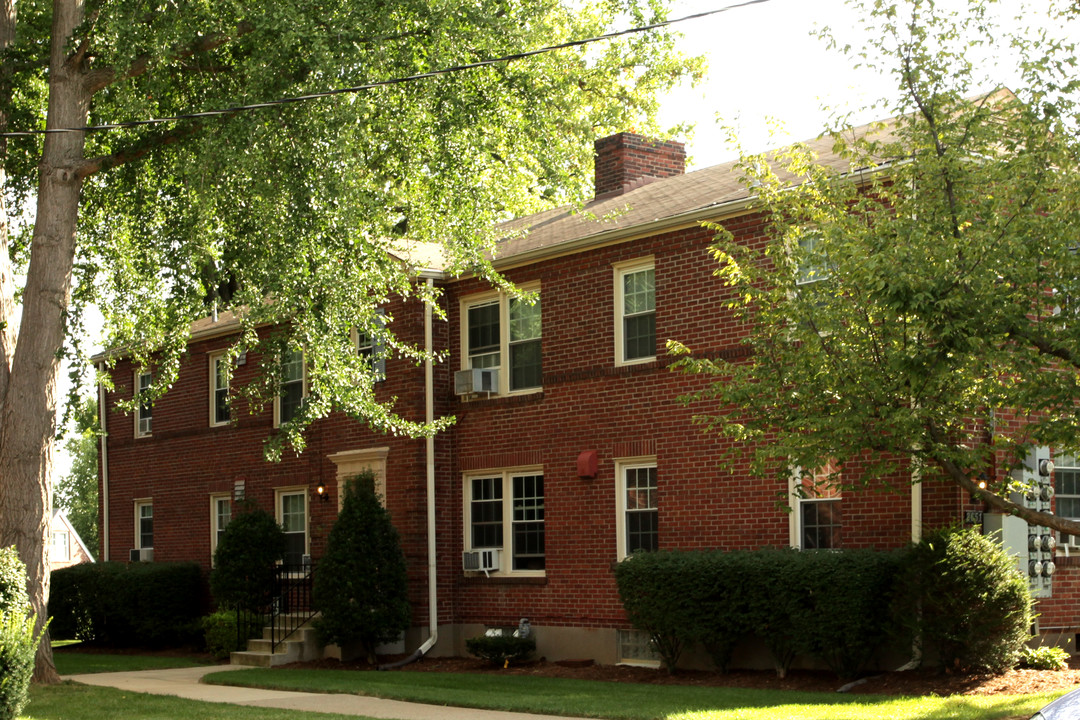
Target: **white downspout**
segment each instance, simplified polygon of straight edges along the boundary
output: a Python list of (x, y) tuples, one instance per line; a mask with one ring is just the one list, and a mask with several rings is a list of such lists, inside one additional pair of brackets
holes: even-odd
[[(389, 670), (398, 668), (421, 659), (438, 641), (437, 578), (435, 516), (435, 458), (434, 437), (429, 435), (426, 439), (427, 532), (429, 625), (429, 636), (414, 653), (402, 660), (378, 666), (378, 670)], [(431, 304), (429, 300), (425, 305), (425, 348), (427, 355), (424, 365), (425, 371), (425, 421), (430, 425), (434, 419), (433, 363), (431, 357), (433, 342), (432, 321), (433, 317)], [(432, 278), (427, 278), (429, 297), (433, 286)]]
[[(434, 646), (438, 638), (436, 535), (435, 472), (435, 452), (434, 435), (429, 435), (426, 439), (427, 522), (428, 557), (429, 637), (417, 651), (421, 654), (425, 654)], [(427, 282), (429, 300), (425, 304), (425, 349), (427, 356), (425, 360), (425, 421), (429, 426), (434, 420), (434, 399), (432, 354), (433, 350), (433, 315), (430, 297), (433, 290), (433, 280), (428, 277)]]
[[(109, 488), (107, 442), (106, 414), (106, 392), (104, 382), (98, 381), (98, 403), (100, 434), (100, 448), (99, 452), (101, 465), (102, 489), (102, 502), (101, 535), (103, 543), (100, 555), (102, 561), (106, 562), (110, 560), (109, 525)], [(101, 361), (98, 365), (98, 373), (102, 375), (105, 371), (105, 364)]]

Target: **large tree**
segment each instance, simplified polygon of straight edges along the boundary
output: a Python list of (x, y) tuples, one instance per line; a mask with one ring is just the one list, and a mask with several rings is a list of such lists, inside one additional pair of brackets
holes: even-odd
[[(698, 68), (672, 51), (672, 38), (665, 30), (404, 82), (394, 80), (603, 33), (613, 18), (642, 23), (664, 16), (659, 0), (445, 2), (441, 0), (345, 0), (277, 2), (138, 0), (23, 0), (0, 0), (0, 132), (47, 130), (44, 135), (0, 139), (0, 183), (5, 206), (0, 221), (0, 546), (15, 543), (28, 568), (33, 609), (42, 620), (49, 586), (45, 557), (57, 376), (65, 342), (78, 337), (82, 307), (97, 302), (106, 318), (108, 345), (124, 349), (154, 374), (154, 385), (139, 401), (150, 402), (173, 382), (190, 320), (221, 308), (240, 308), (245, 330), (236, 350), (260, 343), (254, 328), (265, 323), (285, 328), (271, 340), (279, 348), (303, 346), (310, 378), (310, 400), (283, 438), (299, 450), (301, 427), (334, 407), (385, 431), (424, 433), (436, 429), (407, 422), (373, 399), (370, 368), (346, 349), (350, 326), (374, 333), (396, 351), (417, 356), (376, 319), (375, 307), (391, 293), (427, 295), (411, 281), (407, 243), (438, 242), (451, 269), (491, 274), (485, 258), (495, 220), (579, 195), (591, 161), (591, 138), (635, 124), (649, 130), (657, 92)], [(87, 125), (184, 115), (375, 83), (369, 90), (245, 111), (100, 131), (83, 131)], [(39, 681), (56, 679), (47, 642), (41, 646), (36, 676)], [(275, 391), (276, 370), (268, 365), (266, 382), (251, 391), (264, 399)]]
[[(1080, 524), (1018, 505), (1010, 473), (1035, 446), (1048, 445), (1058, 450), (1080, 447), (1080, 84), (1073, 45), (1038, 29), (1040, 16), (1029, 16), (1029, 30), (1010, 34), (991, 23), (987, 0), (973, 0), (957, 15), (928, 0), (859, 3), (874, 41), (855, 53), (897, 80), (897, 95), (883, 106), (895, 119), (860, 132), (837, 128), (832, 147), (847, 161), (830, 170), (803, 144), (773, 154), (743, 157), (741, 167), (768, 225), (768, 241), (751, 247), (721, 228), (714, 248), (720, 276), (731, 289), (730, 308), (747, 328), (747, 360), (727, 362), (686, 356), (683, 367), (718, 376), (698, 398), (714, 404), (700, 419), (729, 438), (734, 456), (752, 455), (754, 472), (784, 480), (798, 467), (810, 476), (819, 468), (833, 469), (828, 481), (852, 488), (881, 477), (942, 478), (984, 498), (995, 511), (1018, 515), (1032, 523), (1077, 534)], [(980, 73), (981, 63), (996, 47), (1015, 54), (1017, 88), (995, 90)], [(1076, 20), (1077, 6), (1063, 3), (1040, 21), (1052, 29)]]

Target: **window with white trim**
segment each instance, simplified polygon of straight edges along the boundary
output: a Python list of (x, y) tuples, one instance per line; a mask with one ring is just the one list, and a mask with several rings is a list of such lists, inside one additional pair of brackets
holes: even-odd
[[(386, 379), (386, 358), (387, 352), (385, 347), (378, 337), (361, 329), (354, 329), (357, 352), (360, 357), (364, 358), (374, 374), (376, 382)], [(381, 308), (377, 308), (375, 322), (381, 329), (386, 326), (385, 311)]]
[(804, 550), (819, 549), (836, 549), (842, 547), (842, 500), (839, 488), (828, 481), (829, 475), (835, 471), (834, 467), (830, 464), (805, 477), (798, 467), (792, 472), (791, 487), (792, 508), (790, 545)]
[(807, 285), (828, 279), (832, 273), (832, 268), (827, 254), (824, 248), (824, 241), (820, 233), (816, 231), (808, 231), (799, 235), (797, 243), (798, 247), (796, 259), (797, 266), (796, 273), (796, 286)]
[(286, 549), (283, 561), (288, 566), (301, 565), (308, 554), (308, 535), (307, 531), (308, 519), (307, 488), (281, 489), (275, 491), (276, 499), (277, 520), (283, 529), (286, 543)]
[(489, 294), (462, 301), (462, 347), (463, 369), (480, 369), (495, 368), (499, 370), (499, 394), (537, 390), (542, 387), (542, 314), (538, 285), (526, 285), (521, 288), (531, 294), (528, 298), (510, 297), (503, 293)]
[(231, 496), (227, 494), (211, 495), (210, 500), (210, 549), (212, 558), (223, 535), (231, 519), (231, 507), (232, 503)]
[[(1055, 514), (1069, 520), (1080, 521), (1080, 461), (1075, 456), (1065, 455), (1058, 455), (1055, 459), (1054, 479), (1055, 499)], [(1080, 547), (1080, 536), (1063, 533), (1059, 533), (1059, 544), (1073, 548)]]
[(471, 474), (465, 478), (465, 550), (496, 548), (502, 550), (501, 571), (542, 574), (545, 569), (545, 524), (544, 485), (542, 471), (538, 468)]
[(307, 393), (307, 389), (304, 356), (302, 351), (288, 351), (282, 354), (281, 363), (281, 378), (279, 395), (275, 400), (275, 426), (279, 426), (293, 420), (299, 413)]
[[(152, 418), (153, 404), (148, 400), (142, 400), (136, 405), (135, 414), (135, 431), (136, 437), (143, 437), (150, 436), (152, 431)], [(143, 393), (151, 387), (153, 379), (152, 373), (141, 371), (136, 373), (136, 387), (139, 394)]]
[(66, 531), (52, 531), (51, 536), (50, 562), (65, 562), (70, 560), (70, 534)]
[(655, 457), (629, 459), (616, 460), (617, 485), (617, 558), (621, 560), (634, 553), (658, 550), (658, 499), (657, 470)]
[(614, 266), (615, 278), (615, 313), (616, 365), (629, 364), (650, 361), (656, 357), (656, 334), (655, 275), (654, 262), (652, 257)]
[(136, 523), (135, 532), (135, 547), (138, 549), (149, 549), (154, 547), (154, 538), (153, 505), (152, 501), (137, 501), (135, 504), (135, 519)]
[(209, 360), (210, 384), (210, 426), (224, 426), (229, 424), (231, 419), (231, 413), (229, 393), (230, 374), (229, 360), (225, 353), (216, 353), (211, 355)]

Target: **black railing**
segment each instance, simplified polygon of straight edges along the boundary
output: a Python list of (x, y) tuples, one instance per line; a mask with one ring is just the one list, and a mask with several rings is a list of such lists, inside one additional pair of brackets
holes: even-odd
[(275, 652), (282, 643), (312, 618), (315, 613), (312, 602), (312, 592), (314, 564), (308, 561), (295, 564), (283, 564), (276, 567), (273, 586), (265, 603), (259, 608), (248, 610), (237, 609), (237, 648), (244, 648), (248, 639), (261, 637), (266, 629), (270, 629), (271, 652)]

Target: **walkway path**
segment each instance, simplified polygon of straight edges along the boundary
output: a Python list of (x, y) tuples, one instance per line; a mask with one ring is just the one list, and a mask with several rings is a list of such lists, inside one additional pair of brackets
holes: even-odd
[(175, 696), (187, 699), (211, 702), (360, 716), (390, 720), (573, 720), (554, 716), (431, 705), (344, 694), (324, 694), (202, 684), (201, 679), (207, 673), (240, 668), (240, 666), (219, 666), (72, 675), (63, 678), (83, 684), (116, 688), (133, 692)]

